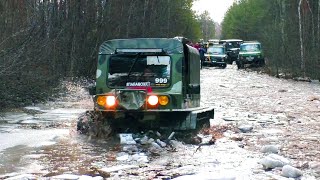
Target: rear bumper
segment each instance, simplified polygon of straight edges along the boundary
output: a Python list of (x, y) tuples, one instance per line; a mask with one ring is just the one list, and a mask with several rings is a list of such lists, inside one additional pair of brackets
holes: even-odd
[(226, 65), (226, 62), (214, 62), (210, 61), (212, 62), (208, 61), (204, 61), (203, 64), (203, 65), (214, 66), (219, 66)]
[(210, 110), (214, 108), (212, 107), (196, 107), (194, 108), (177, 109), (149, 109), (133, 110), (96, 110), (99, 111), (106, 113), (111, 112), (113, 113), (116, 112), (122, 113), (127, 112), (133, 113), (138, 112), (136, 113), (144, 112), (148, 113), (147, 112), (153, 113), (151, 112), (188, 112), (195, 111)]
[(137, 124), (143, 124), (151, 128), (155, 128), (164, 127), (173, 129), (178, 130), (183, 130), (196, 129), (198, 122), (208, 120), (214, 118), (214, 107), (199, 107), (197, 108), (180, 109), (164, 110), (143, 110), (139, 111), (135, 110), (131, 110), (103, 111), (101, 112), (105, 119), (119, 127), (125, 127), (134, 122)]
[(238, 60), (240, 61), (244, 64), (248, 64), (257, 63), (263, 60), (263, 58), (259, 58), (255, 57), (251, 59), (246, 58), (240, 59)]

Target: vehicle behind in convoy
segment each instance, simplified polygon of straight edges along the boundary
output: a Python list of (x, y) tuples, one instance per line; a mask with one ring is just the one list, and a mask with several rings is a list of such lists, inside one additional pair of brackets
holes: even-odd
[(225, 46), (226, 50), (228, 56), (227, 61), (228, 64), (232, 64), (234, 60), (235, 61), (236, 61), (238, 57), (240, 45), (241, 44), (243, 43), (243, 40), (239, 39), (228, 39), (224, 40), (220, 40), (219, 43), (219, 44), (223, 44)]
[(200, 60), (198, 50), (184, 43), (184, 39), (172, 38), (138, 38), (136, 39), (117, 39), (104, 42), (100, 47), (98, 59), (96, 78), (96, 85), (91, 91), (94, 101), (94, 111), (101, 113), (102, 121), (107, 121), (114, 128), (126, 129), (136, 125), (141, 125), (144, 127), (157, 128), (164, 127), (179, 130), (195, 129), (200, 124), (199, 121), (208, 120), (214, 116), (214, 111), (212, 107), (200, 107)]
[(227, 58), (227, 53), (226, 55), (225, 47), (222, 45), (212, 45), (207, 48), (207, 51), (205, 55), (205, 59), (203, 64), (206, 66), (216, 66), (224, 68), (226, 68), (227, 64), (226, 62)]
[(218, 45), (220, 40), (218, 39), (209, 39), (207, 42), (207, 47), (214, 45)]
[(240, 46), (239, 56), (237, 62), (236, 62), (238, 69), (243, 68), (245, 64), (253, 64), (257, 65), (261, 67), (265, 65), (265, 63), (264, 54), (261, 45), (261, 43), (256, 41), (252, 41), (254, 42), (245, 42), (242, 44)]

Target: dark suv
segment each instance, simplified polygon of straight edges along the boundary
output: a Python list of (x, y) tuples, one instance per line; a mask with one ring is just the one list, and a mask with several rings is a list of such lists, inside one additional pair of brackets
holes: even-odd
[(207, 48), (207, 51), (205, 55), (205, 59), (203, 63), (204, 65), (211, 66), (216, 66), (224, 68), (226, 68), (227, 64), (226, 63), (227, 55), (225, 49), (226, 48), (222, 45), (212, 45)]
[(243, 68), (245, 64), (255, 64), (261, 67), (262, 66), (266, 65), (265, 64), (264, 54), (261, 45), (261, 43), (256, 41), (251, 41), (253, 42), (244, 42), (242, 45), (241, 43), (238, 59), (236, 63), (237, 63), (238, 69)]
[(220, 39), (219, 44), (223, 44), (225, 46), (226, 52), (228, 56), (227, 61), (228, 64), (232, 64), (234, 60), (235, 61), (236, 61), (238, 57), (240, 45), (243, 43), (243, 40), (239, 39), (227, 39), (225, 40), (221, 40)]

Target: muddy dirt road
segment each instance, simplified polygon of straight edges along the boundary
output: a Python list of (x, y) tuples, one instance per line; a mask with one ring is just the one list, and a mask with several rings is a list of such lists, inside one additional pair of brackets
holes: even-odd
[(202, 105), (215, 106), (215, 119), (211, 120), (211, 127), (201, 138), (205, 139), (206, 136), (215, 137), (215, 142), (209, 145), (199, 146), (175, 140), (162, 146), (157, 145), (157, 138), (162, 142), (161, 132), (142, 133), (132, 135), (138, 143), (119, 145), (119, 138), (115, 136), (108, 139), (96, 139), (81, 135), (76, 132), (76, 118), (87, 109), (92, 109), (91, 99), (85, 90), (78, 84), (68, 83), (64, 84), (66, 91), (63, 96), (55, 101), (28, 107), (0, 114), (0, 179), (102, 179), (106, 178), (115, 179), (244, 179), (287, 179), (291, 177), (298, 179), (320, 179), (320, 85), (318, 81), (310, 82), (299, 82), (291, 80), (279, 79), (248, 70), (238, 70), (235, 65), (230, 65), (225, 69), (206, 67), (201, 70), (201, 89)]

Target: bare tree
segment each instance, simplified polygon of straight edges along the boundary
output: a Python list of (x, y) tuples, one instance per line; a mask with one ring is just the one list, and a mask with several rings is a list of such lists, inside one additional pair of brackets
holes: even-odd
[(305, 68), (304, 51), (303, 37), (302, 28), (302, 22), (301, 13), (301, 9), (302, 1), (304, 0), (299, 0), (298, 10), (299, 24), (299, 32), (300, 48), (300, 54), (301, 62), (300, 67), (304, 77), (305, 77)]

